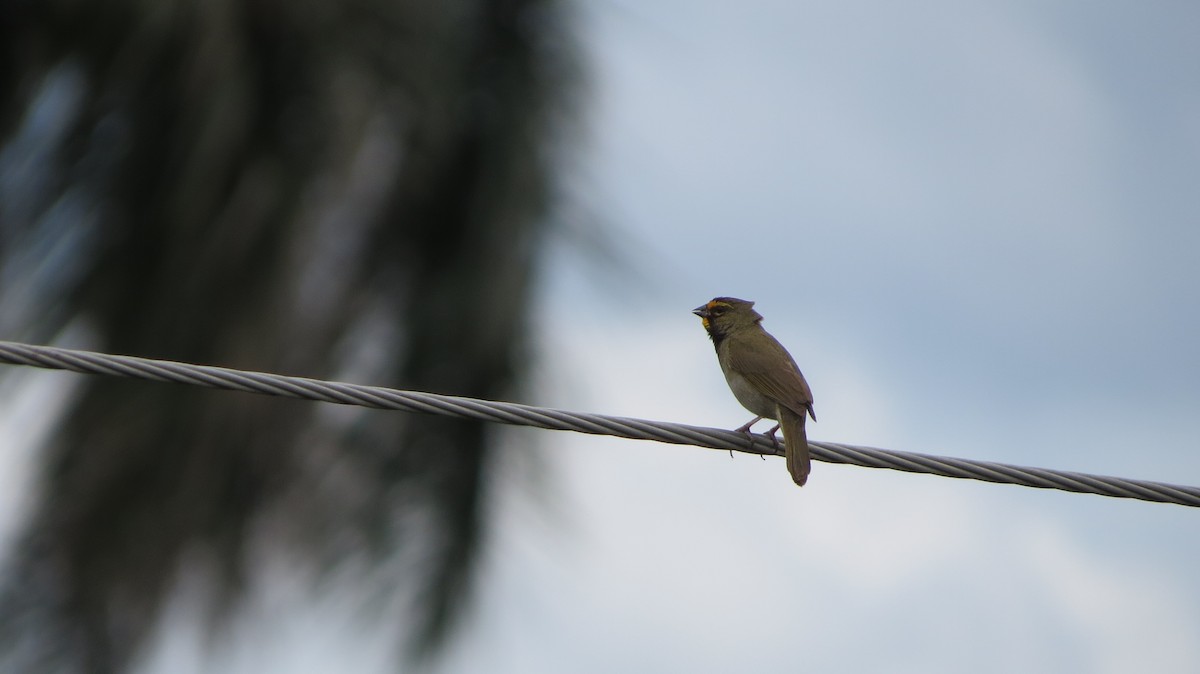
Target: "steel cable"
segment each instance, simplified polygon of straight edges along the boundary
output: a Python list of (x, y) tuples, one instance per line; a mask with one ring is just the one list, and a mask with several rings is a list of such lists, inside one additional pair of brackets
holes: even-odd
[[(662, 442), (777, 456), (783, 451), (765, 435), (655, 421), (575, 412), (504, 402), (402, 390), (192, 364), (0, 341), (0, 363), (177, 383), (358, 406), (454, 416), (499, 423)], [(820, 461), (1066, 491), (1200, 507), (1200, 488), (1146, 481), (840, 444), (810, 441), (813, 457)]]

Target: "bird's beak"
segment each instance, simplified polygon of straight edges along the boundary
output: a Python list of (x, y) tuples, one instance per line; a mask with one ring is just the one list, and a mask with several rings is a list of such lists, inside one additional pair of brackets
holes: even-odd
[(692, 313), (702, 318), (709, 318), (709, 312), (707, 304), (696, 308), (697, 309), (692, 310)]

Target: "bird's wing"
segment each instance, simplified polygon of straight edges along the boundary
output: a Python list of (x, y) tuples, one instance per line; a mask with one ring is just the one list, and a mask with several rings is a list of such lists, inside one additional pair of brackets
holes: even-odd
[[(765, 340), (760, 341), (767, 346), (761, 350), (748, 348), (730, 348), (729, 353), (733, 369), (741, 374), (754, 386), (796, 414), (803, 416), (807, 413), (816, 421), (812, 408), (813, 400), (811, 391), (795, 361), (782, 345), (772, 336), (764, 331)], [(787, 365), (780, 367), (781, 362)]]

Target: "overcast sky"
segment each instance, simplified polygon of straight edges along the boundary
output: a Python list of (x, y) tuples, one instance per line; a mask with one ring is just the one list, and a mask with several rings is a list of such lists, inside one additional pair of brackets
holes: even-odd
[[(736, 3), (680, 1), (593, 5), (584, 13), (595, 78), (587, 149), (577, 191), (614, 227), (646, 276), (621, 283), (571, 272), (584, 263), (567, 253), (553, 269), (542, 329), (550, 361), (538, 403), (732, 428), (749, 418), (726, 389), (706, 335), (688, 310), (719, 294), (751, 299), (806, 372), (816, 400), (818, 439), (1200, 485), (1196, 416), (1200, 403), (1200, 6), (1189, 3), (961, 2)], [(1200, 669), (1200, 513), (1185, 508), (818, 464), (806, 489), (793, 487), (781, 461), (570, 435), (541, 438), (559, 470), (561, 514), (549, 523), (526, 505), (507, 508), (481, 618), (451, 670), (536, 671), (1188, 672)]]
[[(719, 294), (755, 300), (769, 330), (788, 346), (812, 385), (818, 419), (810, 438), (1199, 485), (1196, 409), (1200, 409), (1200, 5), (1184, 2), (741, 2), (611, 0), (582, 6), (579, 19), (592, 71), (584, 138), (571, 185), (581, 209), (607, 223), (632, 272), (607, 277), (568, 245), (556, 247), (541, 294), (539, 376), (529, 401), (566, 408), (733, 428), (749, 417), (726, 389), (708, 339), (690, 309)], [(535, 441), (550, 476), (541, 502), (504, 490), (495, 505), (497, 524), (476, 610), (443, 672), (1005, 672), (1200, 671), (1200, 512), (1186, 508), (817, 463), (805, 489), (794, 488), (781, 460), (630, 441), (527, 430), (514, 433), (514, 465)], [(309, 611), (287, 608), (285, 583), (257, 616), (271, 625), (197, 671), (324, 671), (338, 661), (360, 672), (385, 670), (388, 627), (337, 622), (351, 611), (333, 599)], [(180, 632), (164, 641), (146, 671), (180, 671), (179, 653), (202, 648)], [(511, 486), (525, 479), (512, 463), (498, 479)]]

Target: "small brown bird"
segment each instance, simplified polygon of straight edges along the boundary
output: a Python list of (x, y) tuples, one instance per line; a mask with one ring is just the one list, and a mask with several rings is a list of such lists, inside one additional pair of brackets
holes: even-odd
[(700, 318), (713, 342), (720, 365), (730, 388), (738, 401), (757, 417), (736, 430), (749, 434), (752, 425), (765, 418), (780, 422), (767, 433), (774, 439), (776, 430), (783, 429), (787, 467), (795, 483), (803, 487), (810, 472), (810, 457), (805, 428), (806, 414), (816, 420), (811, 391), (795, 361), (784, 347), (761, 327), (762, 316), (753, 309), (754, 302), (728, 297), (718, 297), (692, 311)]

